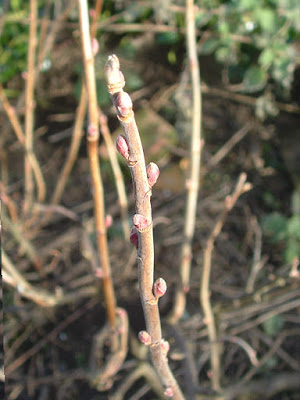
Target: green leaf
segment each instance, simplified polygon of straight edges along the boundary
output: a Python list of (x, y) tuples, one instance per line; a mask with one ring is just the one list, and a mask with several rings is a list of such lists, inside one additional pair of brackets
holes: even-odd
[(180, 38), (180, 34), (176, 32), (163, 32), (165, 33), (160, 33), (156, 35), (156, 40), (158, 44), (167, 45), (175, 44), (179, 42)]
[(269, 336), (275, 336), (282, 328), (284, 324), (284, 322), (281, 316), (279, 315), (274, 315), (263, 322), (263, 328), (265, 333)]
[(276, 212), (275, 212), (268, 215), (266, 216), (263, 221), (262, 226), (265, 233), (272, 237), (272, 239), (276, 242), (286, 239), (287, 235), (287, 218), (282, 215)]
[(257, 7), (257, 0), (240, 0), (238, 6), (239, 10), (243, 11), (246, 10), (253, 9)]
[(293, 215), (288, 221), (287, 228), (288, 234), (292, 237), (300, 239), (300, 215)]
[(226, 63), (230, 56), (230, 51), (228, 47), (223, 47), (223, 46), (218, 49), (217, 49), (216, 53), (216, 57), (217, 61), (222, 62)]
[(296, 256), (298, 259), (300, 256), (300, 242), (292, 238), (290, 238), (287, 243), (287, 245), (285, 251), (285, 261), (288, 263), (292, 263)]
[(263, 68), (267, 68), (273, 63), (275, 55), (273, 49), (269, 48), (265, 48), (260, 55), (258, 61), (259, 63)]
[(258, 22), (264, 32), (269, 33), (274, 33), (277, 29), (278, 25), (277, 21), (277, 17), (275, 11), (269, 8), (257, 8), (254, 13), (254, 17)]
[(251, 66), (246, 72), (242, 83), (244, 92), (252, 93), (263, 89), (265, 86), (267, 82), (267, 74), (265, 70), (256, 66)]
[(215, 51), (218, 46), (220, 42), (219, 39), (214, 38), (210, 38), (206, 40), (202, 44), (199, 50), (200, 54), (207, 55), (211, 54)]

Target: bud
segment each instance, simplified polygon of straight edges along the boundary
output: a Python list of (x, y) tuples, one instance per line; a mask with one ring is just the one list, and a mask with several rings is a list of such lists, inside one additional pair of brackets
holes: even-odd
[(135, 227), (139, 230), (143, 230), (146, 229), (149, 225), (147, 220), (143, 215), (139, 214), (135, 214), (133, 217), (133, 223)]
[(138, 233), (135, 227), (132, 227), (130, 234), (130, 240), (133, 245), (135, 245), (136, 248), (138, 248)]
[(129, 149), (128, 144), (124, 136), (121, 135), (117, 137), (116, 144), (116, 148), (119, 153), (127, 160), (129, 159)]
[(155, 163), (151, 162), (147, 167), (146, 170), (147, 174), (148, 182), (151, 187), (155, 184), (159, 176), (160, 172), (158, 167)]
[(108, 228), (112, 226), (113, 220), (112, 216), (109, 214), (107, 216), (106, 214), (105, 220), (105, 224), (106, 228)]
[(170, 346), (169, 342), (163, 339), (162, 339), (160, 344), (162, 352), (166, 355), (168, 354), (170, 347)]
[(92, 123), (90, 124), (89, 124), (88, 128), (87, 137), (90, 139), (96, 139), (98, 135), (98, 130), (96, 125)]
[(169, 387), (165, 389), (164, 394), (166, 397), (172, 397), (174, 396), (174, 392), (172, 387)]
[(138, 337), (141, 342), (147, 346), (149, 346), (151, 343), (152, 342), (151, 337), (148, 332), (144, 331), (140, 331), (138, 334)]
[(123, 91), (122, 91), (120, 92), (119, 92), (115, 101), (116, 106), (118, 114), (123, 117), (125, 117), (129, 115), (132, 111), (132, 102), (130, 97), (129, 94)]
[(160, 298), (161, 297), (166, 293), (167, 287), (166, 281), (162, 278), (158, 278), (155, 282), (153, 288), (153, 292), (156, 298)]
[(111, 94), (118, 93), (125, 85), (125, 80), (123, 75), (121, 71), (120, 70), (120, 64), (118, 59), (116, 55), (112, 55), (110, 56), (109, 56), (105, 66), (105, 75), (109, 91)]
[(97, 40), (98, 39), (93, 38), (91, 42), (92, 51), (94, 56), (98, 53), (99, 49), (99, 44)]

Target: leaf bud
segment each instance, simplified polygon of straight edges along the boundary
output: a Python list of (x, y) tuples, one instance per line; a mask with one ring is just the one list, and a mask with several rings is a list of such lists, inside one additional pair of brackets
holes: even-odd
[(133, 226), (130, 233), (130, 240), (133, 245), (137, 248), (138, 248), (138, 232), (134, 226)]
[(125, 85), (125, 80), (123, 75), (121, 71), (120, 70), (120, 64), (117, 56), (115, 55), (110, 55), (106, 63), (105, 68), (105, 76), (107, 83), (109, 91), (112, 94), (119, 92)]
[(151, 164), (150, 162), (146, 168), (146, 170), (148, 181), (148, 182), (151, 188), (154, 184), (155, 184), (158, 178), (160, 173), (159, 168), (155, 163), (151, 162)]
[(153, 292), (156, 298), (160, 298), (161, 297), (165, 294), (167, 290), (167, 286), (166, 281), (162, 278), (158, 278), (155, 282), (153, 288)]
[(92, 52), (94, 56), (98, 53), (99, 49), (99, 44), (97, 39), (95, 38), (94, 37), (91, 41)]
[(138, 337), (141, 342), (147, 346), (149, 346), (152, 342), (151, 337), (149, 333), (145, 331), (141, 331), (138, 333)]
[(147, 220), (143, 215), (139, 214), (135, 214), (133, 217), (133, 223), (135, 227), (139, 230), (142, 230), (146, 229), (149, 225), (148, 221)]
[(115, 101), (116, 106), (118, 114), (122, 117), (125, 117), (129, 115), (132, 111), (132, 101), (128, 93), (122, 91), (120, 92), (119, 92)]
[(164, 394), (166, 397), (173, 397), (174, 395), (174, 391), (172, 387), (169, 387), (165, 389)]
[(170, 345), (169, 342), (163, 339), (162, 339), (160, 344), (162, 352), (166, 355), (167, 355), (170, 349)]
[(119, 153), (127, 160), (129, 159), (129, 149), (128, 144), (124, 136), (121, 135), (117, 137), (116, 144), (116, 148)]

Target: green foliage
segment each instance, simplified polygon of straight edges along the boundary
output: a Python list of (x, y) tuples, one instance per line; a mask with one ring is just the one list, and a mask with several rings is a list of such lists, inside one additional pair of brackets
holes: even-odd
[(273, 337), (280, 332), (283, 327), (284, 323), (284, 322), (281, 316), (279, 315), (274, 315), (263, 322), (263, 329), (266, 334)]
[[(275, 0), (271, 1), (265, 0), (261, 1), (253, 0), (219, 0), (214, 2), (214, 9), (202, 11), (197, 18), (198, 25), (205, 29), (207, 38), (201, 45), (200, 50), (201, 54), (214, 54), (218, 62), (225, 64), (227, 68), (231, 66), (240, 66), (230, 71), (243, 71), (239, 87), (241, 91), (248, 93), (258, 92), (264, 90), (269, 82), (274, 82), (277, 94), (287, 96), (291, 88), (294, 70), (297, 63), (297, 52), (294, 44), (300, 37), (300, 9), (298, 0)], [(229, 79), (236, 83), (236, 77), (229, 75)], [(198, 5), (204, 7), (201, 1)]]
[(295, 214), (288, 218), (278, 212), (274, 212), (265, 217), (263, 221), (263, 228), (266, 234), (269, 236), (273, 243), (283, 243), (284, 247), (284, 258), (287, 263), (291, 263), (296, 257), (300, 258), (300, 214)]
[(28, 27), (26, 24), (22, 24), (21, 21), (28, 16), (28, 5), (23, 4), (24, 2), (16, 0), (10, 2), (10, 11), (3, 16), (3, 25), (0, 37), (0, 77), (1, 83), (5, 83), (15, 76), (19, 74), (26, 69), (26, 59), (28, 44)]

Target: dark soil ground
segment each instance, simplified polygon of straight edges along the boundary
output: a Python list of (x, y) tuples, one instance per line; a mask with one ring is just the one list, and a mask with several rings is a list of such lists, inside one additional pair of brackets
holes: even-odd
[[(181, 95), (179, 84), (184, 67), (184, 47), (178, 49), (178, 62), (171, 67), (166, 60), (167, 49), (157, 47), (151, 35), (139, 36), (140, 48), (132, 61), (120, 56), (125, 76), (135, 69), (144, 83), (142, 89), (131, 91), (136, 115), (145, 110), (151, 112), (151, 119), (158, 122), (148, 138), (143, 124), (140, 128), (147, 162), (155, 160), (162, 172), (152, 196), (155, 243), (155, 276), (164, 278), (168, 285), (167, 293), (160, 302), (164, 336), (171, 343), (170, 358), (171, 367), (188, 399), (268, 399), (295, 400), (300, 398), (300, 385), (296, 377), (300, 371), (300, 328), (299, 275), (291, 274), (291, 265), (284, 261), (284, 243), (275, 244), (262, 232), (261, 223), (265, 215), (277, 210), (287, 216), (291, 215), (290, 202), (296, 179), (282, 146), (282, 134), (294, 132), (295, 142), (289, 147), (291, 152), (299, 146), (299, 114), (281, 110), (278, 116), (263, 123), (256, 119), (253, 98), (245, 96), (238, 97), (222, 85), (220, 67), (210, 58), (201, 59), (203, 87), (203, 134), (205, 142), (202, 158), (202, 173), (194, 241), (190, 290), (187, 296), (187, 308), (181, 321), (174, 327), (168, 325), (166, 318), (171, 310), (178, 281), (185, 205), (185, 178), (188, 165), (188, 139), (186, 123), (190, 101), (189, 94)], [(3, 225), (3, 243), (7, 255), (33, 286), (53, 292), (79, 293), (68, 304), (47, 308), (25, 299), (8, 284), (4, 284), (4, 344), (7, 400), (36, 400), (117, 399), (118, 390), (139, 366), (148, 364), (148, 357), (136, 342), (137, 333), (145, 327), (138, 289), (135, 249), (123, 239), (117, 195), (110, 165), (102, 138), (100, 145), (101, 169), (105, 190), (106, 212), (114, 218), (108, 233), (111, 266), (118, 306), (126, 310), (130, 320), (129, 351), (109, 390), (100, 392), (92, 387), (88, 373), (94, 335), (104, 326), (106, 319), (102, 288), (98, 293), (93, 268), (96, 245), (93, 232), (89, 230), (93, 216), (92, 189), (84, 138), (61, 202), (64, 208), (53, 213), (50, 222), (36, 230), (46, 209), (41, 208), (25, 218), (21, 215), (23, 196), (23, 151), (10, 130), (7, 134), (2, 141), (2, 168), (6, 167), (8, 177), (5, 192), (17, 207), (21, 234), (32, 243), (42, 262), (42, 273), (38, 272), (8, 228)], [(41, 76), (37, 89), (35, 153), (41, 164), (46, 179), (49, 201), (68, 151), (78, 101), (74, 95), (74, 88), (80, 83), (73, 66), (80, 62), (80, 47), (69, 30), (59, 33), (52, 52), (53, 67)], [(199, 300), (199, 291), (204, 251), (207, 239), (224, 206), (225, 197), (232, 192), (241, 171), (246, 173), (253, 189), (241, 196), (227, 219), (212, 253), (211, 300), (216, 317), (222, 349), (222, 371), (223, 397), (217, 397), (211, 388), (208, 335)], [(142, 376), (133, 381), (122, 399), (158, 399), (151, 380)], [(221, 148), (226, 149), (229, 139), (249, 122), (250, 129), (221, 160), (212, 165), (211, 159)], [(134, 213), (131, 180), (126, 166), (122, 164), (130, 206), (130, 216)], [(118, 129), (118, 122), (112, 107), (108, 105), (102, 109), (108, 115), (111, 131)], [(253, 265), (261, 263), (261, 268), (255, 279), (253, 290), (247, 290)], [(170, 142), (160, 133), (162, 119)], [(104, 57), (100, 51), (99, 64), (103, 69)], [(7, 123), (2, 112), (1, 120), (3, 127)], [(16, 80), (13, 84), (20, 88), (21, 82)], [(118, 52), (117, 44), (111, 51)]]

